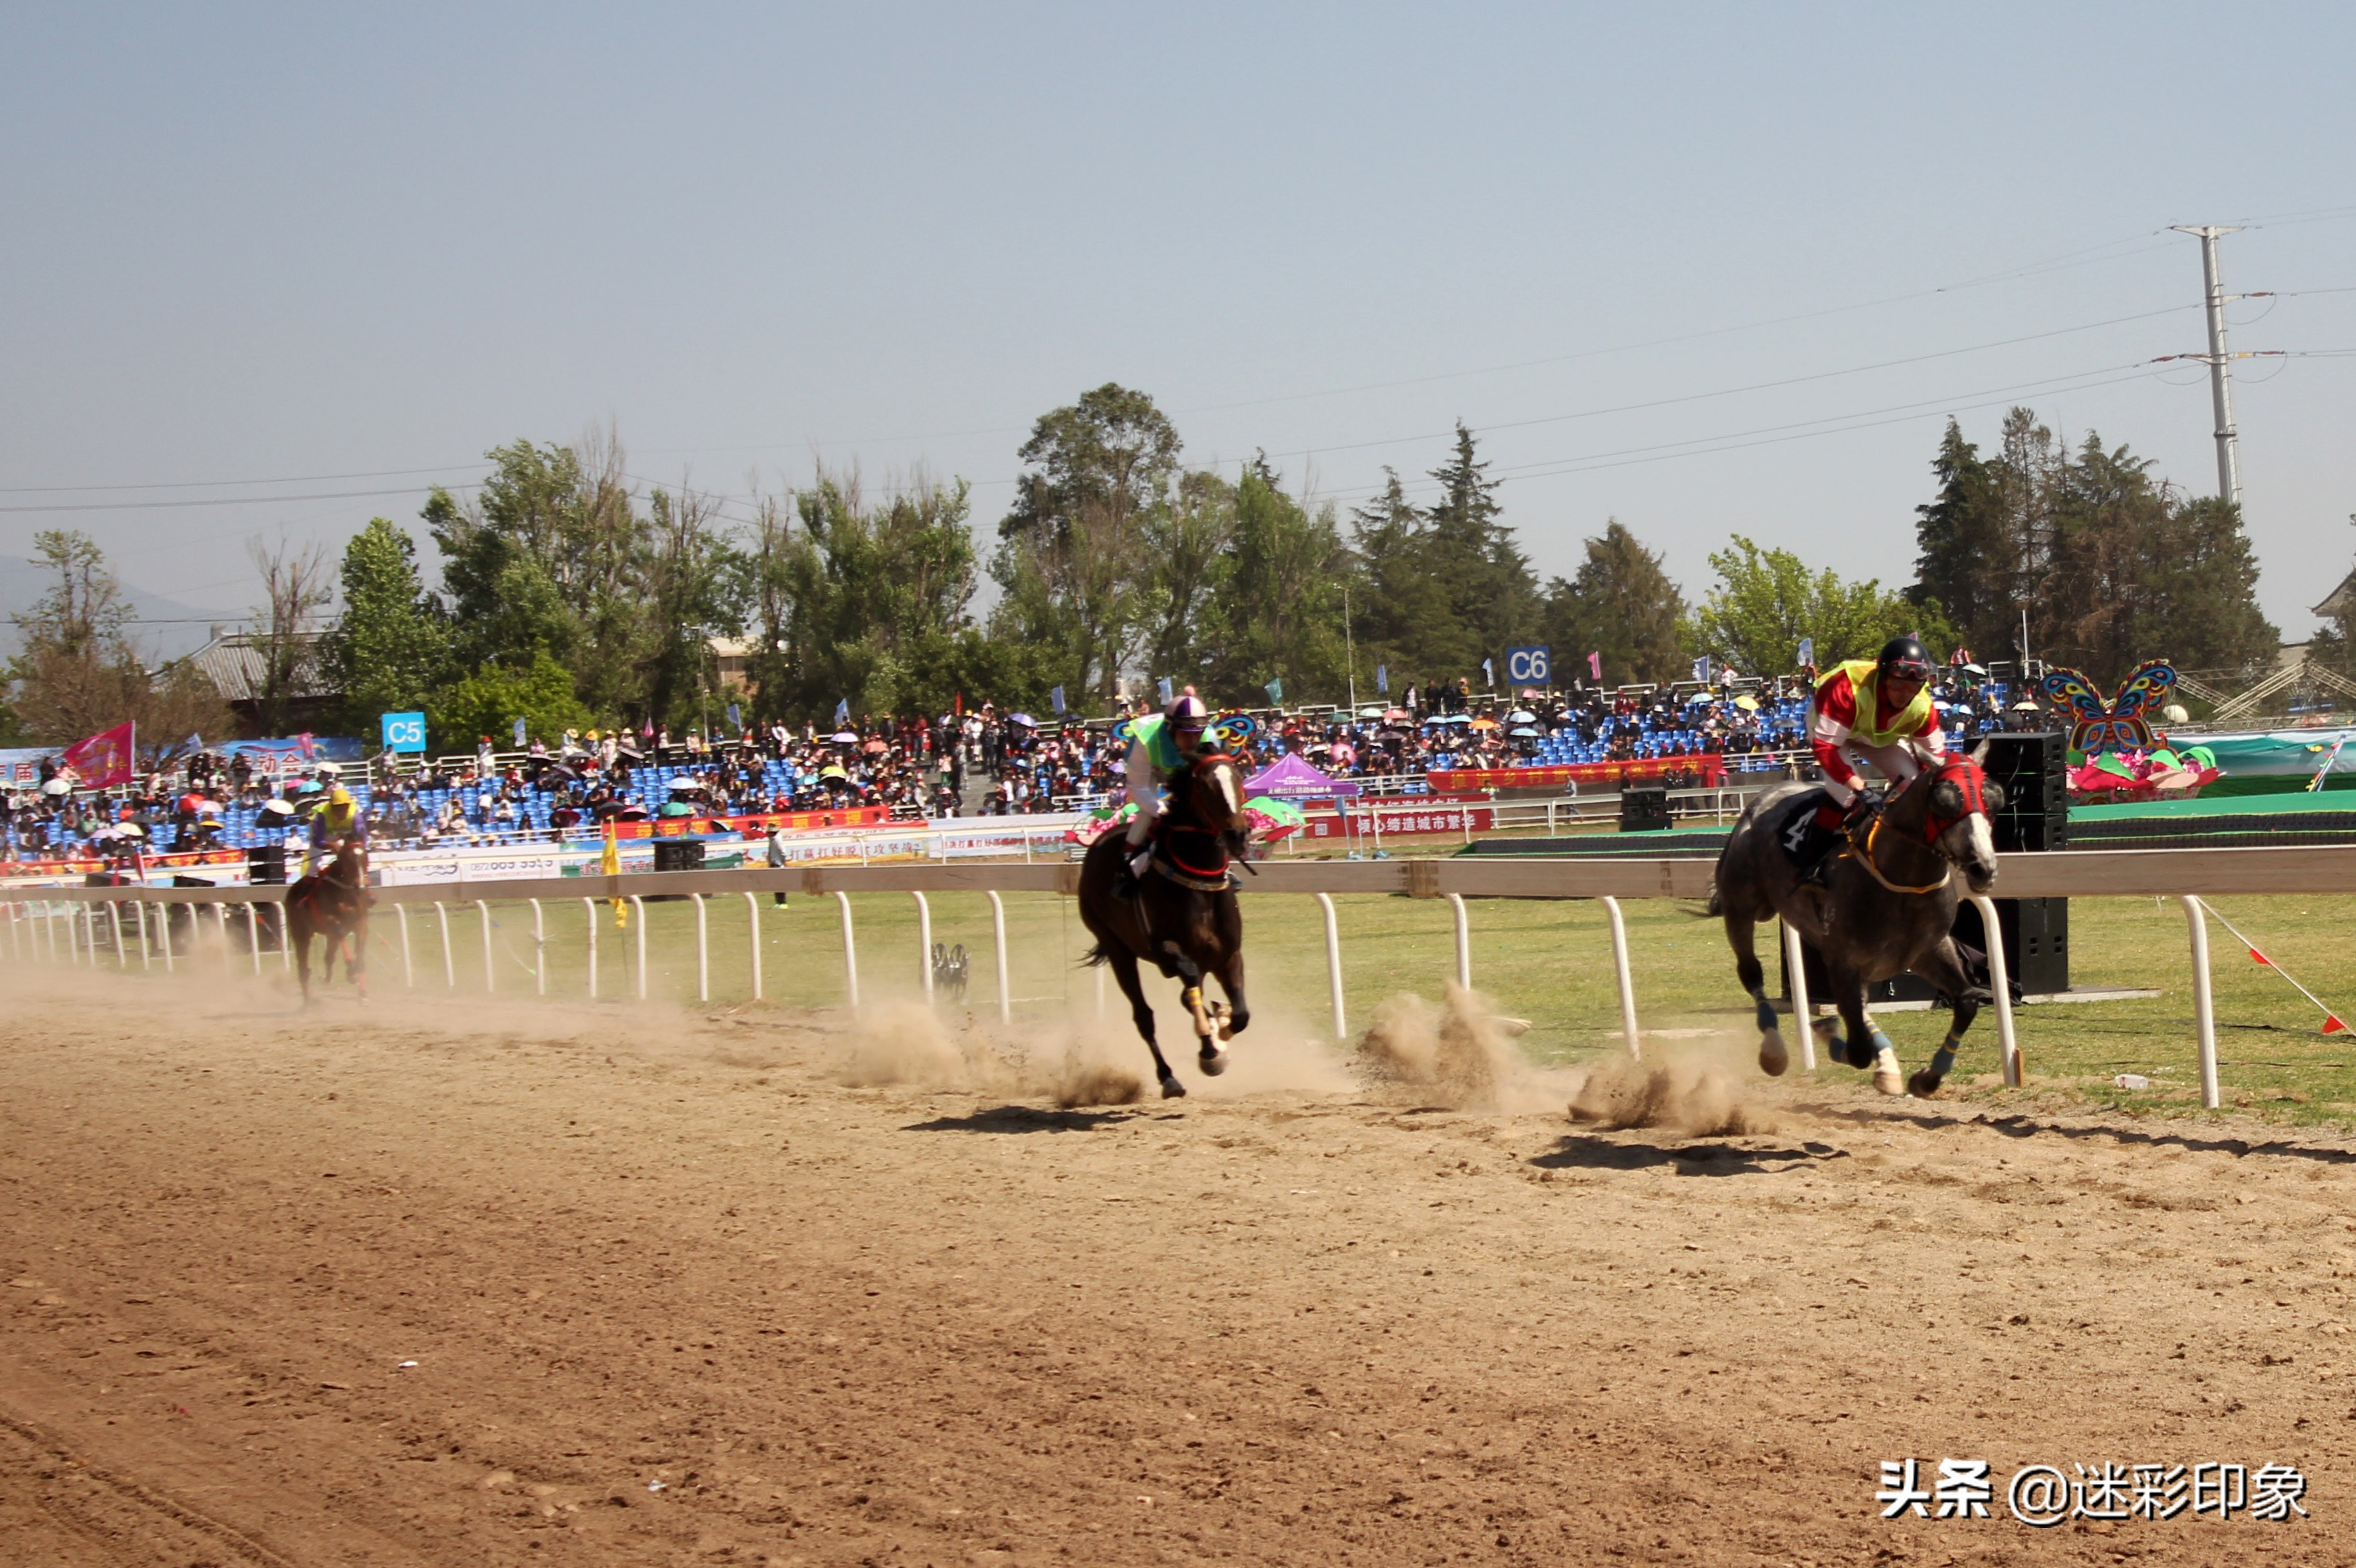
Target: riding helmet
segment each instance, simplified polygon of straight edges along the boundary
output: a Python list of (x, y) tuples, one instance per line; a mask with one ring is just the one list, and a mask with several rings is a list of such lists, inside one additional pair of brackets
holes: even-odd
[(1206, 727), (1210, 716), (1207, 708), (1197, 695), (1194, 687), (1189, 686), (1172, 699), (1165, 711), (1165, 717), (1173, 729), (1199, 731)]
[(1890, 638), (1881, 648), (1877, 662), (1881, 674), (1895, 676), (1901, 679), (1927, 681), (1934, 671), (1934, 662), (1929, 650), (1920, 639), (1911, 635)]

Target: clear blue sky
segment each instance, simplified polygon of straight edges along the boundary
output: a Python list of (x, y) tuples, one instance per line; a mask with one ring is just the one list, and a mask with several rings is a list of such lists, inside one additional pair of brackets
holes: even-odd
[[(806, 481), (814, 460), (970, 477), (985, 532), (1003, 510), (1028, 422), (1107, 379), (1149, 389), (1174, 416), (1194, 462), (1235, 461), (1258, 449), (1346, 506), (1393, 466), (1419, 476), (1462, 417), (1507, 478), (1508, 514), (1542, 571), (1565, 571), (1612, 515), (1661, 549), (1693, 597), (1708, 585), (1708, 553), (1738, 530), (1847, 571), (1906, 581), (1930, 456), (1948, 411), (1986, 439), (2009, 400), (2147, 453), (2184, 485), (2214, 487), (2207, 390), (2196, 365), (2148, 375), (2142, 361), (2202, 347), (2197, 246), (2165, 225), (2269, 219), (2224, 243), (2233, 290), (2356, 288), (2355, 15), (2345, 6), (910, 6), (16, 7), (0, 37), (0, 555), (23, 555), (38, 527), (86, 528), (134, 584), (189, 603), (241, 609), (254, 598), (242, 541), (281, 528), (337, 545), (373, 512), (412, 521), (423, 482), (476, 476), (485, 447), (616, 422), (639, 475), (739, 493)], [(2268, 613), (2293, 635), (2351, 561), (2356, 357), (2251, 361), (2238, 392), (2246, 501)], [(2237, 304), (2236, 348), (2356, 349), (2356, 292)], [(236, 505), (35, 513), (13, 507), (225, 497)], [(254, 481), (208, 490), (30, 488)], [(1719, 449), (1648, 462), (1677, 442)]]

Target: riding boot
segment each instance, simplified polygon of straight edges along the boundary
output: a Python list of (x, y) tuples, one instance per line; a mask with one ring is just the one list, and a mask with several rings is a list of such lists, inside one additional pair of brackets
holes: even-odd
[(1841, 840), (1840, 829), (1846, 814), (1843, 807), (1828, 800), (1810, 815), (1796, 819), (1785, 829), (1784, 847), (1799, 869), (1798, 882), (1804, 886), (1825, 886), (1825, 873), (1834, 851)]

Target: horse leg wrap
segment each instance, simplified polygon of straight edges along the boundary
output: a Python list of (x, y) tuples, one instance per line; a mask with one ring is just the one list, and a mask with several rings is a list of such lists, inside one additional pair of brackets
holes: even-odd
[(1932, 1059), (1929, 1069), (1931, 1076), (1936, 1079), (1943, 1079), (1953, 1070), (1955, 1060), (1955, 1049), (1960, 1042), (1955, 1036), (1951, 1033), (1944, 1040)]
[(1773, 1007), (1762, 987), (1753, 989), (1751, 993), (1755, 1002), (1755, 1018), (1758, 1027), (1763, 1034), (1775, 1032), (1778, 1027), (1776, 1014)]

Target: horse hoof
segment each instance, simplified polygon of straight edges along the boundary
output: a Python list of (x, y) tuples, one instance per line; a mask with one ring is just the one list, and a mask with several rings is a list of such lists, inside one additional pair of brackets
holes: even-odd
[(1161, 1080), (1161, 1093), (1163, 1098), (1168, 1099), (1185, 1097), (1187, 1092), (1183, 1085), (1173, 1075)]
[(1788, 1050), (1779, 1031), (1770, 1031), (1763, 1035), (1759, 1048), (1758, 1063), (1762, 1072), (1771, 1077), (1781, 1076), (1786, 1072), (1789, 1062)]
[(1897, 1096), (1905, 1093), (1904, 1077), (1894, 1051), (1884, 1046), (1877, 1054), (1874, 1062), (1874, 1083), (1878, 1092), (1888, 1096)]
[(1928, 1098), (1937, 1094), (1942, 1083), (1942, 1078), (1933, 1074), (1926, 1069), (1915, 1072), (1908, 1078), (1906, 1086), (1908, 1093), (1917, 1097)]
[(1198, 1056), (1198, 1066), (1203, 1072), (1209, 1076), (1217, 1076), (1223, 1074), (1228, 1065), (1228, 1056), (1225, 1051), (1213, 1049), (1205, 1042), (1205, 1048)]

